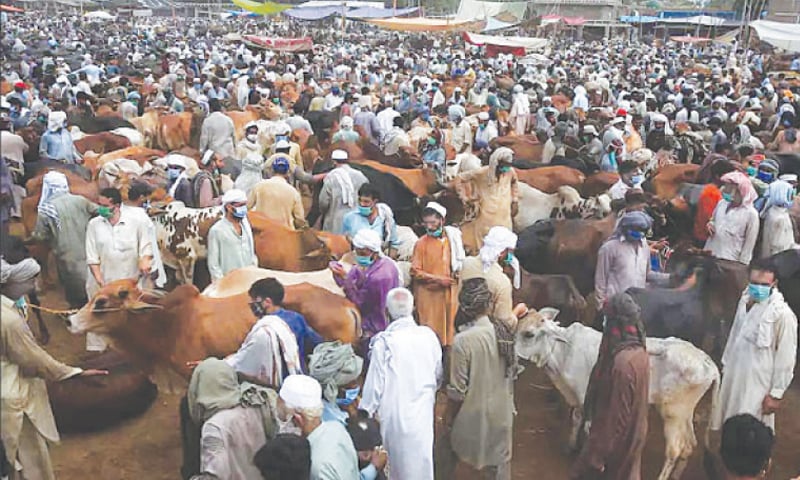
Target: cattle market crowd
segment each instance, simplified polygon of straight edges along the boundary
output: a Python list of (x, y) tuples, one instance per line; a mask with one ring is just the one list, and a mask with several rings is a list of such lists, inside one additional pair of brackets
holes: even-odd
[[(120, 353), (146, 373), (165, 367), (185, 379), (179, 412), (183, 455), (180, 478), (196, 480), (355, 480), (510, 479), (513, 442), (516, 380), (524, 368), (542, 368), (570, 407), (571, 479), (640, 479), (651, 401), (663, 420), (667, 448), (660, 478), (679, 478), (690, 457), (707, 448), (720, 479), (767, 478), (779, 420), (798, 413), (781, 408), (795, 373), (800, 299), (797, 186), (800, 163), (800, 58), (762, 45), (684, 44), (658, 41), (552, 39), (543, 55), (493, 55), (453, 34), (397, 33), (350, 21), (346, 30), (313, 22), (144, 18), (91, 23), (80, 16), (27, 14), (4, 18), (0, 154), (0, 221), (2, 225), (2, 435), (4, 475), (12, 479), (55, 479), (47, 444), (60, 439), (48, 387), (88, 380), (109, 382), (121, 372), (98, 363), (72, 367), (46, 353), (47, 324), (29, 326), (26, 319), (58, 312), (95, 358)], [(283, 53), (244, 41), (245, 34), (314, 40), (312, 50)], [(695, 407), (709, 396), (711, 443), (695, 448)], [(63, 292), (64, 302), (41, 306), (36, 294), (43, 284)]]

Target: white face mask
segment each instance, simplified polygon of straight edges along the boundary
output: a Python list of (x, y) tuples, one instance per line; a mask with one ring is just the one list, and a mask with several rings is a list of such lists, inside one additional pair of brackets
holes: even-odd
[(248, 134), (246, 137), (248, 141), (255, 143), (257, 139), (257, 134)]

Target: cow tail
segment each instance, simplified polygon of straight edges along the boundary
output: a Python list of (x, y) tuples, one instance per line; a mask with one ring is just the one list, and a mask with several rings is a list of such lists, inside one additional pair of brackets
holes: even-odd
[(361, 338), (362, 334), (362, 325), (360, 312), (355, 308), (349, 308), (348, 310), (353, 319), (354, 323), (354, 329), (355, 337), (356, 341)]
[(711, 450), (711, 436), (712, 424), (719, 413), (718, 411), (720, 407), (719, 403), (720, 399), (721, 375), (719, 370), (713, 362), (710, 363), (714, 374), (712, 385), (712, 401), (709, 419), (705, 434), (705, 439), (704, 439), (706, 450)]

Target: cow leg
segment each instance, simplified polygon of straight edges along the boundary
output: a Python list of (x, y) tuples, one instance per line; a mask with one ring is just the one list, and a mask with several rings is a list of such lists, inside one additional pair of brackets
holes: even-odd
[(568, 443), (570, 449), (573, 453), (578, 450), (578, 438), (580, 431), (581, 426), (583, 422), (583, 413), (581, 407), (572, 407), (571, 410), (571, 425), (569, 438)]
[[(676, 478), (675, 473), (681, 474), (675, 470), (680, 463), (682, 471), (696, 443), (693, 429), (692, 420), (694, 406), (679, 402), (661, 404), (658, 409), (664, 423), (665, 447), (665, 463), (657, 480), (668, 480), (672, 478)], [(684, 392), (688, 395), (691, 392)]]
[(195, 259), (191, 258), (187, 258), (179, 260), (179, 268), (177, 272), (179, 277), (178, 280), (181, 284), (193, 284), (194, 270), (195, 263)]

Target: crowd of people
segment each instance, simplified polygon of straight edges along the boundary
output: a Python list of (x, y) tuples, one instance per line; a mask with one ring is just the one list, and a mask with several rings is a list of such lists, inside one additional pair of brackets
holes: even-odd
[[(28, 15), (5, 22), (3, 82), (13, 87), (0, 104), (0, 216), (4, 238), (20, 215), (28, 150), (38, 151), (37, 160), (60, 166), (44, 174), (35, 225), (26, 242), (50, 244), (69, 308), (82, 308), (104, 285), (131, 277), (147, 288), (164, 288), (167, 280), (154, 224), (146, 211), (155, 186), (138, 182), (125, 189), (105, 176), (95, 203), (73, 189), (70, 178), (89, 174), (69, 128), (75, 118), (97, 118), (100, 106), (118, 105), (113, 114), (134, 124), (148, 109), (201, 114), (197, 159), (171, 154), (158, 169), (168, 198), (194, 208), (218, 207), (222, 215), (207, 232), (207, 269), (213, 283), (239, 268), (259, 265), (248, 212), (258, 212), (292, 231), (314, 226), (349, 239), (352, 263), (334, 260), (329, 267), (333, 280), (361, 313), (361, 337), (353, 345), (321, 337), (299, 313), (284, 308), (285, 287), (275, 278), (258, 279), (249, 289), (250, 309), (257, 320), (238, 350), (225, 358), (197, 359), (180, 411), (183, 452), (182, 479), (450, 479), (472, 472), (482, 478), (511, 479), (514, 385), (521, 370), (514, 348), (516, 324), (536, 311), (512, 300), (522, 275), (513, 220), (521, 207), (515, 150), (497, 145), (497, 137), (534, 136), (542, 145), (541, 163), (618, 174), (608, 193), (619, 217), (612, 235), (599, 248), (594, 284), (603, 339), (586, 396), (586, 412), (591, 425), (569, 476), (576, 479), (639, 479), (647, 430), (649, 366), (641, 309), (626, 292), (629, 288), (669, 284), (672, 278), (654, 261), (665, 242), (650, 237), (654, 221), (645, 210), (644, 182), (667, 164), (699, 163), (696, 183), (702, 184), (690, 239), (714, 257), (750, 266), (748, 287), (741, 295), (724, 351), (718, 415), (710, 421), (722, 433), (720, 453), (728, 479), (764, 478), (769, 469), (777, 415), (793, 377), (797, 355), (797, 319), (781, 292), (772, 255), (799, 248), (792, 213), (798, 176), (770, 155), (800, 155), (800, 83), (800, 58), (791, 59), (787, 72), (769, 76), (774, 54), (747, 48), (681, 46), (607, 39), (595, 42), (553, 41), (544, 59), (529, 62), (512, 55), (487, 56), (484, 50), (454, 37), (387, 33), (355, 24), (343, 35), (301, 24), (157, 19), (107, 23), (100, 29), (74, 19)], [(40, 270), (35, 261), (2, 259), (2, 439), (11, 479), (54, 479), (46, 442), (58, 439), (43, 381), (108, 373), (64, 366), (37, 345), (25, 322), (25, 296)], [(382, 190), (351, 164), (351, 143), (389, 159), (418, 154), (423, 168), (433, 170), (442, 185), (458, 192), (469, 214), (459, 226), (449, 221), (448, 209), (436, 200), (424, 203), (410, 257), (402, 260), (398, 221)], [(254, 49), (234, 38), (232, 31), (288, 37), (311, 35), (317, 45), (312, 52), (284, 54)], [(305, 171), (297, 129), (329, 143), (331, 169), (324, 173)], [(266, 105), (281, 112), (270, 133), (253, 121), (239, 131), (226, 112)], [(478, 158), (475, 168), (444, 180), (450, 150), (460, 159)], [(309, 216), (304, 199), (312, 189), (318, 193), (318, 216)], [(108, 346), (102, 337), (88, 334), (86, 349), (101, 352)], [(20, 133), (26, 129), (38, 133), (39, 145), (29, 145)], [(334, 116), (336, 128), (318, 127), (320, 114)], [(435, 407), (438, 394), (447, 401), (443, 413)], [(406, 280), (398, 259), (410, 263)], [(286, 85), (299, 95), (288, 101)]]

